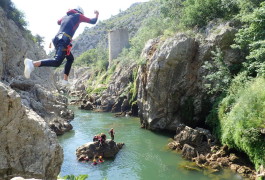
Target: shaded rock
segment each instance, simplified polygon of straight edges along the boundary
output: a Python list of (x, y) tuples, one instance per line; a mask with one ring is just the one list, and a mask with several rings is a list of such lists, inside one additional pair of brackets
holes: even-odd
[(123, 112), (125, 111), (122, 111), (122, 107), (123, 101), (124, 101), (126, 97), (119, 97), (115, 104), (113, 106), (111, 110), (111, 112)]
[(200, 165), (206, 163), (207, 161), (206, 157), (202, 154), (201, 154), (195, 158), (195, 161), (197, 165)]
[(198, 153), (195, 148), (187, 144), (184, 144), (184, 145), (182, 149), (182, 156), (187, 159), (191, 160), (192, 158), (196, 157)]
[(180, 143), (181, 144), (189, 144), (197, 147), (198, 146), (203, 142), (204, 134), (203, 134), (198, 131), (191, 128), (187, 126), (182, 130), (181, 132), (174, 137), (174, 140)]
[(133, 105), (132, 103), (131, 112), (131, 116), (138, 116), (138, 105), (139, 104), (135, 103)]
[(126, 112), (130, 110), (129, 108), (130, 108), (129, 102), (127, 98), (123, 100), (121, 107), (121, 112)]
[(88, 110), (93, 110), (94, 108), (91, 102), (87, 102), (79, 107), (81, 108), (79, 109)]

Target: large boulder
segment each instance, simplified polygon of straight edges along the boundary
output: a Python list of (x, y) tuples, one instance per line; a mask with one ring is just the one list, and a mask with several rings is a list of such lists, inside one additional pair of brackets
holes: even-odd
[(171, 147), (171, 149), (177, 149), (182, 150), (183, 154), (183, 156), (187, 158), (187, 159), (191, 159), (191, 157), (196, 157), (196, 153), (200, 153), (205, 154), (210, 152), (210, 147), (214, 140), (214, 138), (209, 131), (205, 129), (199, 128), (194, 129), (187, 126), (183, 126), (182, 123), (177, 129), (176, 134), (174, 137), (174, 141), (169, 143), (169, 147)]
[(0, 179), (10, 179), (13, 177), (20, 176), (26, 178), (49, 179), (56, 179), (59, 173), (63, 159), (63, 151), (59, 144), (55, 133), (51, 131), (48, 125), (43, 118), (30, 109), (22, 105), (20, 95), (13, 90), (0, 82), (0, 98), (2, 103), (0, 105), (0, 144)]
[[(169, 129), (174, 130), (181, 121), (192, 121), (196, 120), (195, 117), (194, 103), (199, 103), (201, 98), (196, 98), (194, 93), (198, 90), (194, 83), (196, 80), (196, 75), (191, 73), (196, 73), (196, 66), (198, 69), (198, 64), (195, 59), (196, 52), (198, 51), (198, 44), (193, 37), (191, 38), (184, 34), (177, 34), (175, 37), (171, 38), (160, 44), (161, 48), (156, 50), (152, 57), (149, 57), (149, 53), (142, 55), (147, 58), (150, 58), (145, 66), (140, 67), (138, 74), (139, 81), (138, 100), (139, 110), (141, 119), (146, 124), (148, 124), (149, 129)], [(158, 40), (154, 40), (148, 43), (143, 52), (153, 50), (152, 46), (156, 46)], [(181, 113), (181, 111), (185, 111), (185, 113)], [(196, 99), (199, 102), (195, 102)]]
[(113, 158), (117, 154), (124, 144), (125, 143), (117, 143), (114, 141), (110, 140), (106, 140), (104, 144), (101, 146), (100, 147), (99, 142), (90, 142), (85, 144), (81, 146), (76, 149), (76, 155), (79, 160), (82, 160), (82, 158), (87, 156), (90, 160), (91, 159), (97, 156), (102, 156), (105, 158)]
[(155, 39), (148, 41), (142, 53), (142, 58), (146, 59), (146, 64), (140, 66), (137, 79), (138, 87), (138, 97), (139, 115), (141, 119), (141, 123), (151, 130), (167, 129), (168, 130), (175, 130), (178, 125), (182, 123), (192, 127), (203, 126), (205, 118), (208, 114), (212, 106), (213, 101), (216, 95), (212, 95), (206, 94), (204, 86), (205, 81), (204, 77), (209, 73), (202, 66), (205, 61), (213, 62), (212, 53), (217, 47), (221, 49), (225, 63), (229, 65), (239, 63), (240, 55), (237, 51), (232, 49), (230, 46), (233, 42), (233, 38), (235, 37), (236, 29), (232, 27), (232, 23), (224, 23), (209, 29), (207, 33), (200, 39), (195, 38), (179, 32), (175, 36), (165, 40)]

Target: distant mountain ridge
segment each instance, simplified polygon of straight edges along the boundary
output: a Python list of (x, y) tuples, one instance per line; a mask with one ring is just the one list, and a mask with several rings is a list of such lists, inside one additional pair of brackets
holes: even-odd
[(106, 49), (108, 46), (108, 31), (124, 28), (128, 29), (129, 34), (129, 38), (134, 37), (144, 20), (149, 16), (157, 14), (154, 8), (156, 4), (155, 2), (141, 2), (143, 3), (138, 2), (131, 5), (127, 10), (123, 11), (116, 15), (104, 21), (100, 21), (100, 15), (99, 17), (99, 21), (96, 26), (90, 28), (86, 28), (83, 33), (78, 36), (73, 42), (73, 47), (72, 51), (75, 57), (77, 57), (86, 51), (90, 49), (96, 48), (99, 44)]

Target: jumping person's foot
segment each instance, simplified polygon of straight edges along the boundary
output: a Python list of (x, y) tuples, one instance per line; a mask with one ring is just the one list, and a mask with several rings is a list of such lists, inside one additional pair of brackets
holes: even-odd
[(61, 85), (64, 86), (68, 86), (69, 84), (70, 83), (66, 80), (62, 80)]
[(24, 75), (28, 80), (30, 77), (31, 72), (35, 69), (34, 68), (33, 61), (27, 58), (25, 58), (24, 63), (25, 67), (24, 71)]

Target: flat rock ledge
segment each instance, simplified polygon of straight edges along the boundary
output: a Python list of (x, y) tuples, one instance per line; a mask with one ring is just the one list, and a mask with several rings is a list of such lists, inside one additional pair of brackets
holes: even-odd
[(101, 156), (105, 158), (114, 158), (115, 156), (120, 150), (123, 147), (124, 143), (116, 143), (115, 141), (108, 139), (107, 139), (103, 145), (101, 147), (99, 143), (100, 142), (89, 142), (81, 146), (76, 149), (76, 154), (77, 158), (79, 161), (83, 161), (86, 158), (92, 159), (98, 156)]
[[(193, 169), (206, 170), (212, 173), (217, 172), (225, 168), (230, 168), (234, 172), (239, 174), (245, 178), (253, 180), (259, 177), (264, 178), (264, 172), (263, 165), (260, 172), (255, 172), (254, 165), (247, 161), (245, 157), (241, 157), (231, 150), (226, 145), (222, 146), (218, 145), (213, 137), (208, 130), (200, 128), (193, 129), (187, 126), (181, 125), (177, 129), (176, 134), (173, 141), (168, 144), (168, 148), (181, 152), (183, 158), (193, 161), (196, 167), (190, 167)], [(187, 169), (190, 169), (188, 166)]]

